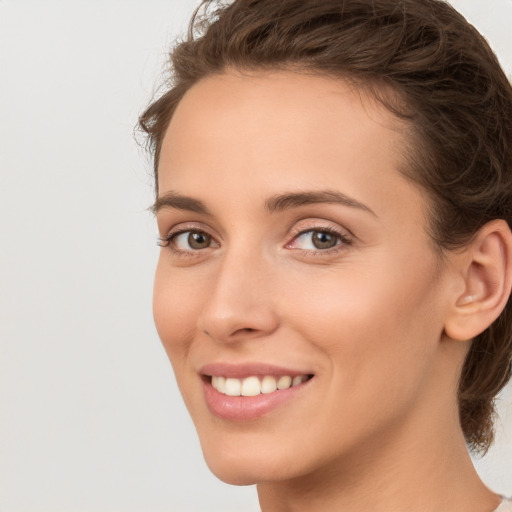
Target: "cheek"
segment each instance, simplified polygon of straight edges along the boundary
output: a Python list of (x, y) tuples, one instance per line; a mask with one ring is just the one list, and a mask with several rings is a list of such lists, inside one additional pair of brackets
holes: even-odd
[(438, 333), (434, 318), (429, 314), (434, 298), (430, 294), (428, 281), (416, 281), (414, 287), (407, 286), (407, 281), (396, 282), (381, 272), (377, 274), (369, 272), (366, 276), (351, 274), (335, 279), (317, 280), (314, 286), (308, 288), (308, 295), (290, 292), (289, 304), (293, 305), (295, 330), (321, 353), (325, 365), (321, 374), (321, 390), (323, 407), (315, 410), (315, 414), (308, 424), (312, 435), (331, 440), (324, 448), (329, 453), (362, 443), (396, 423), (401, 418), (415, 410), (416, 405), (428, 391), (428, 384), (435, 362)]
[(187, 356), (192, 339), (194, 335), (197, 318), (198, 301), (199, 295), (196, 290), (190, 289), (177, 272), (170, 272), (165, 263), (165, 255), (161, 254), (155, 276), (153, 296), (153, 313), (155, 324), (158, 334), (177, 375)]
[(394, 260), (394, 265), (383, 263), (376, 267), (366, 266), (364, 273), (341, 271), (310, 283), (307, 295), (291, 291), (287, 301), (293, 308), (293, 323), (302, 331), (302, 335), (327, 356), (336, 387), (362, 398), (371, 399), (371, 392), (379, 394), (394, 389), (399, 393), (402, 385), (419, 385), (433, 360), (442, 330), (442, 316), (435, 306), (438, 301), (431, 271), (417, 267), (412, 275), (401, 271), (400, 260)]

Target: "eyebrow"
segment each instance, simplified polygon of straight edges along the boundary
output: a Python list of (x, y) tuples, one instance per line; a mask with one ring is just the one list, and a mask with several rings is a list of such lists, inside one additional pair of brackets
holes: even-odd
[(327, 190), (321, 191), (314, 191), (291, 193), (280, 194), (272, 197), (265, 202), (265, 207), (267, 211), (271, 212), (281, 211), (293, 208), (297, 208), (306, 205), (325, 203), (340, 204), (347, 207), (356, 208), (368, 212), (377, 217), (373, 210), (366, 205), (348, 196), (337, 191)]
[[(278, 212), (303, 206), (322, 203), (340, 204), (347, 207), (356, 208), (368, 212), (377, 218), (377, 215), (366, 205), (346, 195), (336, 191), (328, 190), (321, 191), (295, 192), (281, 194), (273, 196), (265, 201), (265, 209), (270, 213)], [(162, 209), (168, 208), (188, 211), (200, 214), (211, 215), (210, 211), (204, 203), (200, 200), (171, 191), (157, 198), (150, 210), (155, 214)]]
[(162, 209), (167, 208), (189, 211), (200, 214), (211, 215), (210, 211), (202, 201), (186, 196), (171, 191), (157, 198), (155, 202), (149, 209), (155, 214)]

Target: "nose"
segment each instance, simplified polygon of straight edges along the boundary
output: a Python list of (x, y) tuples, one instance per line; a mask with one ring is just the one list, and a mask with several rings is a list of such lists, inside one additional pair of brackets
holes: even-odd
[(262, 259), (255, 256), (233, 254), (220, 262), (211, 286), (209, 295), (206, 299), (198, 320), (198, 329), (218, 343), (231, 343), (256, 338), (262, 338), (271, 334), (276, 330), (279, 324), (279, 319), (275, 304), (274, 280), (271, 276)]

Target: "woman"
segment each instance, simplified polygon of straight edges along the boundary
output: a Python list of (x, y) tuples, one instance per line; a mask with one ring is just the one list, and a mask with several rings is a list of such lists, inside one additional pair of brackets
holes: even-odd
[(157, 329), (171, 361), (182, 395), (194, 421), (209, 468), (223, 481), (240, 485), (257, 483), (262, 512), (307, 510), (481, 512), (512, 510), (512, 505), (489, 490), (476, 474), (467, 449), (484, 453), (492, 441), (494, 398), (511, 377), (512, 212), (512, 89), (485, 40), (450, 5), (438, 0), (239, 0), (212, 10), (210, 1), (192, 22), (189, 37), (172, 51), (173, 86), (140, 117), (154, 153), (157, 200), (154, 205), (162, 247), (155, 280), (154, 313)]

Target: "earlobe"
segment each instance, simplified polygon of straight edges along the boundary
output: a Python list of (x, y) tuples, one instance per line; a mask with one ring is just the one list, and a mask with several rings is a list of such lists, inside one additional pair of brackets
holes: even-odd
[(472, 339), (489, 327), (503, 311), (511, 292), (512, 284), (512, 233), (507, 223), (503, 220), (495, 220), (483, 226), (457, 260), (457, 273), (463, 280), (463, 293), (457, 293), (445, 324), (445, 333), (451, 338), (457, 340), (468, 340)]

